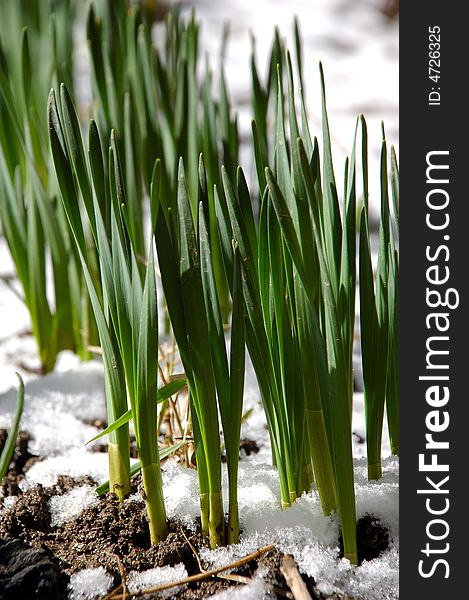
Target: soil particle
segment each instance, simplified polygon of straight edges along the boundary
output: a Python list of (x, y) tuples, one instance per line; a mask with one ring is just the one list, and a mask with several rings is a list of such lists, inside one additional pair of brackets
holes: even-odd
[(249, 456), (252, 454), (257, 454), (260, 449), (256, 441), (245, 438), (240, 439), (240, 458), (243, 458), (245, 456)]
[[(368, 561), (377, 558), (388, 548), (389, 542), (389, 535), (388, 531), (381, 523), (377, 517), (367, 514), (360, 518), (357, 523), (357, 544), (358, 560), (359, 566), (364, 560)], [(341, 535), (339, 541), (340, 555), (343, 556), (343, 541)]]
[[(95, 505), (84, 509), (78, 517), (58, 527), (51, 527), (49, 500), (52, 495), (64, 493), (84, 481), (79, 482), (63, 476), (53, 488), (36, 487), (25, 492), (15, 504), (0, 514), (0, 538), (20, 538), (22, 542), (30, 544), (35, 548), (42, 548), (53, 556), (60, 568), (68, 576), (79, 569), (103, 566), (114, 578), (114, 586), (121, 583), (119, 562), (127, 574), (132, 570), (142, 571), (154, 567), (184, 563), (189, 576), (200, 572), (197, 558), (200, 548), (207, 545), (200, 529), (200, 523), (193, 532), (177, 521), (169, 521), (167, 539), (154, 546), (150, 545), (145, 505), (144, 500), (128, 499), (121, 505), (112, 494), (108, 494)], [(239, 584), (221, 578), (211, 578), (198, 583), (193, 583), (173, 596), (181, 600), (192, 600), (209, 596), (228, 587)], [(239, 568), (239, 574), (250, 577), (254, 574), (257, 563)], [(134, 493), (139, 487), (139, 477), (133, 483)], [(147, 595), (148, 600), (153, 596)]]
[[(17, 496), (21, 494), (21, 490), (19, 484), (23, 477), (25, 472), (39, 459), (30, 453), (28, 447), (31, 437), (29, 433), (24, 431), (20, 431), (17, 436), (15, 450), (8, 472), (1, 482), (0, 493), (0, 498), (4, 498), (8, 496)], [(9, 432), (5, 429), (0, 429), (0, 454), (3, 449)]]
[(50, 514), (48, 504), (50, 495), (46, 493), (41, 485), (39, 485), (22, 495), (15, 504), (13, 511), (7, 511), (6, 518), (10, 517), (8, 525), (10, 535), (21, 537), (26, 540), (29, 536), (34, 536), (34, 532), (47, 530), (50, 526)]
[(378, 519), (371, 515), (365, 515), (357, 522), (357, 544), (360, 564), (364, 560), (371, 560), (380, 556), (387, 548), (389, 544), (389, 534), (387, 529), (383, 527)]
[[(112, 494), (108, 494), (97, 504), (82, 511), (78, 517), (59, 527), (51, 527), (49, 500), (52, 495), (60, 495), (79, 485), (90, 483), (90, 479), (75, 480), (69, 477), (61, 477), (53, 488), (44, 488), (39, 485), (25, 492), (14, 505), (0, 514), (0, 538), (17, 537), (35, 546), (47, 547), (61, 562), (61, 567), (69, 573), (81, 568), (103, 566), (117, 577), (119, 572), (117, 558), (121, 560), (126, 571), (148, 569), (156, 566), (173, 565), (183, 561), (189, 574), (199, 572), (197, 561), (186, 539), (196, 548), (205, 544), (200, 532), (193, 532), (173, 521), (168, 524), (169, 534), (165, 541), (152, 547), (150, 543), (145, 504), (143, 500), (128, 499), (121, 505)], [(140, 482), (138, 476), (133, 483), (133, 492), (137, 491)]]
[(67, 600), (67, 587), (68, 577), (63, 574), (49, 552), (39, 548), (32, 548), (18, 540), (0, 540), (0, 600), (17, 600), (21, 599), (36, 600)]

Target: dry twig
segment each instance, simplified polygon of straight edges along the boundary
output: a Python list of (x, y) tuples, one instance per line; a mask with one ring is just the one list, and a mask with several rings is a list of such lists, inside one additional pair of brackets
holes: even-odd
[[(274, 549), (274, 545), (268, 545), (238, 560), (226, 565), (194, 575), (182, 579), (177, 581), (156, 586), (142, 590), (134, 594), (130, 594), (128, 598), (133, 598), (142, 597), (147, 594), (166, 590), (175, 587), (204, 580), (223, 572), (229, 570), (236, 568), (245, 564)], [(116, 600), (123, 600), (123, 595), (112, 597)]]
[(287, 554), (283, 556), (280, 566), (280, 570), (293, 594), (294, 600), (312, 600), (311, 595), (310, 595), (305, 583), (300, 574), (296, 563), (293, 557)]

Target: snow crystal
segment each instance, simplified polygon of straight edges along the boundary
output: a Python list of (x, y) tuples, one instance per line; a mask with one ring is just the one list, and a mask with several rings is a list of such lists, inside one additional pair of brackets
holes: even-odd
[[(65, 371), (53, 373), (28, 383), (25, 388), (25, 404), (20, 426), (31, 434), (30, 451), (34, 454), (45, 456), (59, 455), (76, 448), (82, 448), (87, 441), (99, 432), (95, 426), (85, 425), (83, 421), (88, 420), (102, 419), (106, 417), (104, 394), (103, 371), (102, 363), (94, 360)], [(16, 408), (16, 388), (13, 388), (1, 396), (2, 410), (0, 416), (0, 427), (9, 427), (13, 415)]]
[(398, 471), (399, 461), (395, 456), (383, 459), (383, 478), (378, 482), (369, 482), (366, 477), (366, 460), (355, 459), (357, 507), (357, 517), (367, 514), (374, 514), (390, 532), (390, 547), (379, 558), (355, 568), (348, 560), (340, 559), (338, 546), (339, 526), (336, 517), (325, 517), (322, 513), (317, 492), (313, 490), (296, 501), (295, 505), (284, 511), (280, 511), (278, 484), (273, 466), (265, 465), (255, 465), (250, 458), (240, 463), (239, 513), (243, 532), (239, 544), (213, 550), (201, 549), (201, 558), (214, 568), (233, 562), (262, 547), (274, 543), (279, 550), (294, 556), (302, 573), (314, 577), (325, 594), (344, 592), (369, 600), (398, 598)]
[[(142, 572), (131, 571), (127, 578), (127, 586), (130, 593), (134, 594), (142, 590), (152, 587), (178, 581), (189, 576), (183, 562), (173, 566), (156, 567)], [(159, 593), (163, 597), (172, 595), (176, 592), (181, 590), (182, 586), (174, 587)]]
[(175, 458), (169, 458), (164, 464), (162, 469), (163, 481), (163, 488), (167, 517), (180, 519), (187, 527), (195, 528), (195, 518), (200, 515), (198, 482), (196, 470), (186, 468), (178, 464)]
[(249, 584), (238, 587), (230, 588), (214, 595), (217, 600), (262, 600), (271, 597), (268, 593), (263, 577), (260, 575), (254, 578)]
[(51, 527), (59, 526), (79, 515), (82, 510), (98, 502), (95, 490), (92, 486), (86, 485), (84, 486), (75, 488), (63, 495), (59, 496), (52, 496), (49, 501), (49, 507), (51, 518)]
[[(369, 600), (398, 597), (398, 576), (399, 514), (398, 510), (399, 460), (391, 455), (383, 459), (383, 478), (377, 482), (368, 482), (366, 460), (357, 451), (354, 465), (358, 517), (367, 514), (374, 514), (390, 532), (391, 545), (381, 557), (357, 568), (338, 558), (339, 527), (337, 519), (323, 516), (318, 495), (315, 489), (304, 495), (288, 510), (280, 511), (280, 495), (277, 470), (271, 465), (270, 446), (263, 413), (253, 375), (248, 369), (245, 411), (250, 410), (249, 417), (243, 425), (243, 434), (259, 443), (260, 451), (242, 459), (239, 465), (239, 513), (243, 532), (239, 544), (213, 551), (201, 549), (201, 557), (211, 566), (221, 566), (243, 557), (265, 545), (275, 544), (280, 551), (291, 553), (298, 563), (300, 571), (315, 578), (324, 593), (345, 592)], [(68, 372), (72, 374), (70, 386), (65, 386), (66, 374), (58, 374), (27, 384), (26, 429), (32, 430), (37, 448), (43, 449), (48, 457), (34, 464), (27, 472), (21, 486), (23, 490), (40, 483), (46, 486), (54, 485), (60, 473), (77, 478), (88, 474), (98, 482), (107, 479), (107, 454), (90, 452), (82, 443), (97, 432), (96, 428), (84, 424), (79, 417), (83, 414), (96, 419), (104, 410), (102, 391), (102, 366), (98, 363), (81, 365)], [(178, 518), (188, 527), (194, 528), (199, 514), (199, 496), (196, 470), (183, 467), (172, 457), (163, 464), (164, 494), (168, 518)], [(72, 517), (94, 499), (91, 486), (83, 486), (62, 497), (51, 498), (50, 504), (54, 525)], [(261, 581), (228, 592), (242, 598), (261, 597), (265, 590)], [(15, 398), (8, 392), (2, 398), (5, 402), (0, 419), (11, 418)], [(226, 504), (228, 498), (226, 465), (222, 467), (223, 496)], [(154, 581), (142, 580), (141, 586), (155, 585)], [(356, 394), (355, 403), (362, 404), (362, 396)], [(84, 593), (96, 589), (90, 584)], [(69, 440), (76, 435), (79, 443)], [(364, 413), (358, 409), (358, 420)], [(225, 600), (234, 596), (220, 596)]]
[[(18, 496), (8, 496), (4, 498), (3, 499), (3, 507), (6, 511), (7, 508), (9, 508), (15, 504), (18, 499)], [(0, 506), (0, 511), (1, 509), (1, 504)]]
[(71, 575), (69, 585), (68, 583), (69, 600), (95, 600), (106, 594), (110, 589), (113, 582), (113, 577), (102, 567), (90, 569), (83, 569)]
[(106, 453), (92, 453), (83, 449), (75, 449), (66, 454), (44, 459), (46, 460), (36, 462), (27, 472), (24, 479), (20, 484), (21, 489), (24, 491), (38, 484), (48, 487), (56, 484), (59, 475), (67, 475), (74, 478), (80, 478), (88, 475), (98, 482), (105, 481), (108, 477), (108, 458)]

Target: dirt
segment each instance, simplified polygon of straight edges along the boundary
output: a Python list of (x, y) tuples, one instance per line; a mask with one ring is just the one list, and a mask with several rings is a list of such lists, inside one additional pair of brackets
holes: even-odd
[[(48, 503), (52, 495), (62, 495), (77, 486), (85, 484), (95, 485), (91, 478), (74, 479), (67, 476), (59, 476), (56, 486), (45, 488), (39, 485), (22, 493), (19, 484), (28, 468), (38, 459), (27, 450), (30, 437), (27, 432), (20, 432), (9, 472), (2, 482), (1, 495), (5, 497), (11, 495), (20, 496), (15, 504), (0, 515), (0, 540), (14, 540), (26, 560), (37, 551), (45, 552), (44, 560), (53, 561), (61, 574), (63, 584), (73, 572), (81, 569), (104, 566), (113, 577), (115, 587), (121, 584), (121, 569), (127, 573), (132, 570), (142, 571), (157, 566), (173, 565), (183, 562), (189, 575), (199, 574), (198, 552), (207, 544), (198, 526), (193, 532), (176, 521), (169, 521), (167, 539), (153, 547), (150, 543), (144, 500), (128, 500), (122, 506), (112, 494), (108, 494), (95, 505), (82, 511), (78, 517), (59, 527), (52, 527)], [(268, 598), (294, 598), (279, 568), (283, 554), (274, 550), (232, 572), (247, 582), (255, 576), (258, 569), (262, 568), (268, 591)], [(370, 514), (358, 520), (357, 529), (359, 561), (376, 559), (386, 548), (390, 539), (387, 530)], [(195, 600), (207, 597), (229, 587), (242, 585), (242, 583), (217, 577), (188, 585), (170, 598), (185, 600)], [(302, 576), (313, 600), (355, 600), (345, 595), (325, 596), (319, 593), (313, 578)], [(240, 445), (240, 458), (260, 451), (257, 442), (242, 438)], [(141, 491), (141, 476), (133, 478), (133, 492)], [(0, 429), (0, 451), (5, 442), (7, 432)], [(50, 571), (56, 579), (55, 568), (45, 567), (45, 575)], [(156, 595), (145, 595), (146, 600), (151, 600)], [(106, 425), (93, 423), (100, 428)], [(55, 580), (46, 585), (56, 585)], [(38, 577), (44, 575), (38, 571)]]
[(246, 456), (250, 456), (252, 454), (257, 454), (260, 449), (256, 441), (246, 438), (242, 438), (240, 441), (240, 460)]
[[(132, 570), (142, 571), (157, 566), (174, 565), (183, 561), (189, 576), (200, 572), (196, 556), (191, 548), (198, 549), (206, 545), (200, 530), (192, 531), (175, 521), (169, 521), (167, 539), (154, 547), (150, 543), (144, 500), (128, 500), (122, 506), (112, 494), (108, 494), (96, 505), (83, 510), (78, 517), (59, 527), (52, 527), (48, 503), (51, 496), (65, 493), (74, 487), (90, 481), (77, 481), (63, 476), (53, 488), (44, 488), (39, 485), (23, 494), (12, 507), (0, 516), (0, 538), (15, 538), (33, 547), (46, 549), (57, 561), (62, 571), (68, 575), (82, 568), (105, 567), (112, 576), (117, 586), (120, 582), (119, 562), (127, 573)], [(219, 578), (203, 582), (178, 594), (177, 598), (202, 598), (233, 584)], [(136, 477), (133, 483), (133, 493), (138, 490), (140, 477)]]
[[(359, 566), (364, 560), (369, 561), (379, 557), (387, 548), (389, 544), (389, 532), (375, 516), (367, 514), (360, 518), (357, 523), (357, 544), (358, 560)], [(343, 556), (343, 541), (341, 535), (339, 539), (340, 556)]]
[(36, 600), (66, 600), (68, 578), (60, 569), (56, 561), (50, 553), (40, 548), (32, 548), (18, 540), (0, 540), (0, 600), (17, 600), (21, 599)]
[[(200, 573), (198, 558), (200, 549), (207, 545), (198, 525), (194, 532), (175, 520), (168, 522), (169, 533), (166, 539), (153, 547), (150, 543), (144, 500), (132, 499), (120, 504), (112, 494), (108, 494), (95, 505), (87, 508), (76, 518), (58, 527), (52, 527), (48, 502), (52, 495), (60, 495), (79, 485), (93, 482), (88, 478), (77, 480), (62, 475), (55, 486), (48, 488), (37, 486), (21, 495), (13, 506), (0, 514), (0, 539), (17, 539), (28, 548), (42, 549), (58, 566), (66, 579), (79, 569), (103, 566), (114, 577), (114, 587), (121, 584), (121, 569), (126, 573), (132, 570), (142, 571), (157, 566), (173, 565), (183, 562), (189, 575)], [(282, 556), (281, 552), (274, 550), (238, 568), (232, 572), (247, 581), (253, 578), (260, 567), (263, 571), (268, 590), (268, 598), (277, 599), (292, 598), (291, 592), (279, 569)], [(364, 552), (363, 548), (374, 548), (375, 557), (383, 550), (384, 539), (388, 542), (387, 532), (369, 515), (359, 521), (358, 528), (359, 544), (361, 556), (370, 559), (370, 551)], [(193, 600), (205, 598), (229, 587), (243, 585), (238, 582), (217, 577), (213, 577), (204, 581), (190, 584), (170, 598), (185, 600)], [(303, 577), (313, 600), (353, 600), (345, 595), (327, 597), (319, 593), (313, 578)], [(133, 492), (137, 492), (141, 483), (139, 475), (133, 480)], [(151, 600), (156, 595), (145, 595), (146, 600)]]

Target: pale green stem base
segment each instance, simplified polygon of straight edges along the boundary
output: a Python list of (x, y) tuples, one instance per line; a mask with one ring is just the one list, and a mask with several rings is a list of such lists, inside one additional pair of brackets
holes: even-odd
[(301, 492), (309, 492), (314, 481), (314, 473), (313, 468), (311, 463), (308, 463), (303, 466), (302, 473)]
[(315, 479), (324, 515), (328, 515), (337, 508), (337, 502), (334, 470), (327, 437), (323, 412), (322, 410), (316, 411), (307, 410), (306, 412), (312, 459), (314, 467)]
[(201, 493), (200, 496), (200, 502), (201, 524), (202, 532), (205, 537), (208, 537), (209, 533), (209, 514), (210, 510), (209, 501), (209, 493)]
[(370, 464), (368, 466), (368, 479), (371, 480), (379, 480), (382, 476), (382, 471), (381, 462)]
[(344, 553), (344, 558), (345, 558), (350, 561), (353, 565), (358, 565), (358, 556), (356, 552), (354, 553)]
[(151, 544), (155, 544), (166, 538), (167, 534), (166, 516), (162, 488), (162, 480), (160, 467), (159, 463), (152, 463), (142, 468), (142, 475), (146, 498), (146, 505), (148, 514)]
[(220, 492), (211, 493), (209, 497), (209, 542), (212, 549), (224, 545), (224, 515), (221, 490)]
[(234, 503), (230, 503), (229, 508), (228, 538), (227, 543), (230, 544), (234, 544), (238, 543), (239, 539), (239, 524), (238, 503), (236, 502)]
[(130, 494), (131, 490), (129, 467), (124, 461), (118, 444), (109, 442), (108, 447), (109, 471), (109, 490), (116, 495), (121, 503)]

